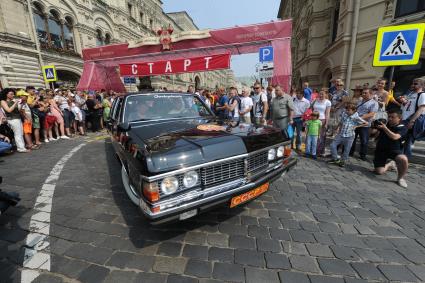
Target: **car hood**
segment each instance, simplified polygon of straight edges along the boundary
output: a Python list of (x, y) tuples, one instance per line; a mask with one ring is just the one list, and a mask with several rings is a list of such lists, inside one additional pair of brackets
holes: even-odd
[(268, 127), (259, 127), (247, 124), (229, 125), (220, 126), (220, 122), (215, 120), (199, 119), (180, 119), (182, 120), (166, 121), (145, 124), (133, 125), (130, 131), (143, 141), (146, 150), (148, 154), (146, 160), (149, 172), (156, 173), (182, 168), (247, 153), (285, 141), (285, 139), (279, 129)]

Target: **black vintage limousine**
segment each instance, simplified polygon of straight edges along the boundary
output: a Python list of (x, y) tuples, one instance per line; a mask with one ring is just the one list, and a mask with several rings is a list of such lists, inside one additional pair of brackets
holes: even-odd
[(114, 100), (111, 112), (111, 119), (108, 123), (114, 149), (122, 167), (122, 179), (126, 192), (133, 203), (138, 205), (151, 223), (156, 224), (170, 221), (187, 219), (215, 206), (226, 203), (230, 207), (238, 206), (266, 192), (270, 184), (295, 165), (297, 161), (290, 149), (290, 141), (280, 130), (272, 127), (250, 125), (241, 123), (236, 124), (219, 120), (197, 95), (182, 93), (131, 93), (121, 96)]

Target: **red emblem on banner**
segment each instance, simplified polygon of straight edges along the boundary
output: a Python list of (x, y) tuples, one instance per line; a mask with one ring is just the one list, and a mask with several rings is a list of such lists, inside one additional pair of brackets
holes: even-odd
[(219, 55), (214, 55), (181, 59), (177, 59), (165, 61), (158, 61), (138, 63), (124, 64), (119, 65), (121, 76), (127, 76), (136, 77), (141, 76), (164, 75), (193, 72), (210, 71), (230, 68), (230, 54), (217, 54)]
[(170, 24), (168, 28), (162, 27), (159, 31), (158, 29), (157, 33), (161, 39), (159, 40), (162, 45), (162, 51), (171, 50), (171, 45), (172, 41), (171, 34), (173, 33), (173, 29)]

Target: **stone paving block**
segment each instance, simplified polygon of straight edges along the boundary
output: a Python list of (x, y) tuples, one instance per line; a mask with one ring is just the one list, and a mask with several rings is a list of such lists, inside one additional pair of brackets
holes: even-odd
[(247, 265), (257, 267), (264, 267), (265, 265), (264, 254), (263, 252), (259, 252), (252, 250), (248, 250), (236, 249), (235, 252), (235, 263), (238, 264)]
[(64, 254), (69, 257), (77, 259), (81, 259), (91, 263), (102, 264), (103, 264), (112, 256), (113, 252), (112, 250), (98, 247), (94, 247), (86, 244), (75, 244), (67, 250)]
[(286, 255), (273, 253), (266, 253), (265, 256), (266, 264), (267, 268), (272, 269), (290, 269), (290, 263), (288, 258)]
[(353, 224), (340, 224), (340, 228), (341, 228), (343, 234), (358, 234), (358, 232), (354, 226)]
[(208, 234), (207, 237), (207, 241), (209, 245), (219, 247), (228, 247), (229, 243), (229, 239), (228, 235), (220, 234)]
[(290, 271), (281, 271), (283, 272), (279, 272), (279, 277), (282, 283), (310, 283), (310, 281), (307, 275), (303, 273), (294, 272)]
[(241, 224), (244, 225), (258, 225), (259, 223), (259, 222), (258, 218), (255, 217), (242, 215), (241, 218)]
[(133, 282), (137, 275), (138, 274), (132, 271), (124, 271), (114, 270), (107, 276), (103, 282), (107, 283), (126, 282)]
[(194, 232), (188, 231), (190, 232), (187, 232), (185, 237), (184, 240), (186, 243), (199, 244), (201, 245), (206, 243), (207, 235), (206, 233), (202, 232)]
[(395, 247), (391, 242), (384, 238), (380, 237), (371, 236), (369, 237), (363, 237), (362, 240), (369, 248), (374, 249), (394, 249)]
[(291, 239), (296, 242), (305, 243), (316, 243), (316, 239), (314, 237), (312, 233), (306, 231), (300, 230), (289, 230), (290, 236), (291, 234)]
[(240, 265), (235, 264), (221, 263), (218, 262), (214, 264), (213, 273), (212, 277), (215, 279), (226, 281), (239, 282), (244, 282), (245, 278), (244, 272), (244, 268)]
[(280, 221), (282, 224), (283, 228), (288, 229), (300, 229), (300, 227), (299, 222), (294, 220), (288, 219), (280, 219)]
[(337, 223), (341, 222), (340, 218), (335, 215), (331, 214), (314, 214), (314, 216), (318, 222), (333, 223)]
[(157, 253), (157, 255), (170, 256), (179, 256), (181, 252), (182, 248), (182, 244), (178, 243), (170, 242), (164, 242), (160, 244)]
[(339, 228), (337, 224), (333, 223), (319, 223), (318, 225), (321, 231), (325, 233), (341, 233), (341, 229)]
[(220, 233), (231, 235), (247, 235), (247, 226), (243, 225), (237, 225), (225, 223), (221, 223), (220, 225), (219, 223), (219, 228), (218, 228)]
[(311, 283), (345, 283), (344, 278), (332, 277), (328, 276), (316, 275), (309, 275), (309, 276)]
[(321, 244), (328, 245), (333, 245), (334, 243), (334, 242), (331, 238), (329, 234), (323, 233), (314, 232), (313, 234), (317, 242)]
[(355, 253), (364, 261), (373, 262), (382, 262), (383, 260), (383, 259), (371, 250), (367, 249), (354, 249)]
[(320, 230), (318, 226), (315, 222), (307, 221), (301, 221), (300, 224), (301, 228), (306, 231), (313, 232), (319, 232)]
[(190, 276), (192, 276), (200, 278), (210, 278), (212, 273), (212, 263), (207, 261), (203, 261), (194, 259), (190, 259), (188, 262), (184, 273)]
[(170, 273), (181, 274), (184, 272), (187, 261), (187, 260), (183, 258), (167, 257), (157, 256), (155, 260), (155, 263), (153, 267), (153, 270), (161, 273)]
[(377, 268), (374, 264), (370, 263), (351, 263), (351, 265), (356, 271), (360, 276), (360, 277), (364, 279), (369, 280), (385, 281), (386, 279), (383, 275)]
[(325, 259), (319, 258), (318, 261), (320, 267), (324, 274), (333, 275), (339, 275), (356, 276), (355, 272), (348, 263), (342, 260), (334, 259)]
[[(261, 226), (271, 228), (282, 228), (282, 225), (278, 218), (274, 218), (273, 217), (269, 218), (259, 218), (258, 220), (258, 224)], [(254, 223), (253, 225), (255, 225)]]
[(211, 261), (228, 262), (233, 263), (234, 261), (234, 251), (233, 249), (225, 248), (211, 247), (208, 252), (208, 260)]
[(208, 257), (208, 247), (206, 246), (192, 245), (186, 244), (183, 249), (182, 257), (183, 256), (184, 257), (197, 259), (206, 260)]
[(302, 256), (292, 255), (289, 257), (292, 268), (299, 271), (313, 273), (319, 273), (320, 271), (317, 264), (316, 260), (312, 257), (306, 256)]
[(169, 275), (167, 279), (167, 283), (197, 283), (199, 282), (198, 279), (190, 277), (179, 275), (178, 275), (172, 274), (174, 275)]
[(59, 277), (52, 274), (49, 274), (45, 273), (38, 276), (34, 281), (33, 279), (32, 283), (60, 283), (64, 282), (62, 278)]
[(142, 272), (144, 273), (138, 273), (138, 274), (134, 282), (153, 283), (165, 283), (167, 280), (167, 275), (155, 273), (146, 273)]
[(254, 238), (244, 236), (236, 235), (231, 235), (229, 238), (229, 247), (233, 248), (250, 249), (256, 249), (256, 242)]
[(269, 283), (280, 283), (277, 271), (260, 269), (250, 267), (246, 267), (245, 270), (245, 282), (250, 283), (266, 282)]
[(415, 275), (420, 279), (420, 280), (425, 282), (425, 266), (413, 265), (407, 265), (406, 267)]
[(352, 235), (344, 234), (342, 235), (331, 235), (332, 238), (336, 245), (347, 246), (345, 247), (362, 248), (367, 248), (366, 244), (365, 244), (359, 236), (356, 235)]
[(358, 225), (354, 225), (354, 227), (358, 232), (359, 233), (362, 235), (373, 235), (377, 233), (369, 227), (365, 225), (357, 224)]
[(345, 277), (347, 278), (343, 278), (345, 279), (345, 283), (368, 283), (369, 281), (357, 278), (353, 278)]
[(375, 253), (382, 258), (384, 263), (390, 263), (405, 264), (409, 264), (410, 262), (406, 259), (399, 253), (395, 250), (374, 250), (374, 254)]
[(248, 226), (248, 236), (258, 238), (270, 238), (269, 231), (267, 227), (257, 226), (252, 225)]
[(306, 244), (306, 247), (309, 252), (310, 255), (318, 257), (332, 257), (334, 256), (332, 252), (329, 247), (330, 246), (318, 244)]
[(149, 271), (151, 270), (153, 266), (155, 261), (155, 257), (153, 256), (143, 255), (135, 254), (131, 260), (127, 263), (126, 267), (131, 269), (135, 269), (145, 271)]
[(126, 252), (121, 252), (117, 251), (119, 252), (114, 253), (110, 259), (104, 265), (116, 267), (122, 269), (127, 266), (129, 262), (133, 260), (134, 256), (134, 254)]
[(283, 240), (288, 241), (291, 239), (288, 230), (284, 229), (272, 228), (270, 228), (270, 234), (272, 239), (279, 240)]
[(397, 229), (393, 227), (383, 227), (375, 226), (370, 228), (375, 231), (378, 235), (386, 237), (404, 237), (403, 233), (402, 233)]
[(98, 282), (102, 282), (107, 276), (109, 274), (110, 270), (104, 267), (96, 265), (90, 265), (89, 267), (83, 270), (80, 274), (78, 278), (78, 280), (84, 283)]
[(360, 260), (359, 256), (356, 254), (352, 248), (340, 246), (332, 246), (330, 247), (335, 255), (336, 258), (343, 260), (357, 261)]
[(379, 269), (385, 276), (387, 278), (390, 280), (408, 282), (417, 282), (420, 280), (414, 276), (411, 271), (405, 267), (407, 266), (399, 265), (379, 265), (378, 267)]
[(259, 251), (272, 252), (278, 253), (282, 251), (282, 247), (279, 241), (278, 240), (270, 239), (264, 239), (258, 238), (257, 241), (257, 247)]
[[(51, 272), (54, 273), (59, 274), (63, 274), (68, 277), (76, 279), (81, 272), (83, 270), (89, 267), (90, 264), (83, 261), (75, 260), (67, 258), (62, 256), (56, 255), (51, 255)], [(0, 274), (2, 274), (2, 271), (0, 267)]]

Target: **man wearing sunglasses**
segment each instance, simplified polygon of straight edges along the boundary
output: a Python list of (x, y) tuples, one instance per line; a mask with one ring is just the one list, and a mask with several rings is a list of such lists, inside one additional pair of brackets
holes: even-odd
[(425, 94), (424, 90), (425, 82), (423, 78), (417, 78), (413, 80), (412, 85), (413, 89), (408, 95), (400, 97), (403, 124), (407, 125), (408, 131), (404, 147), (404, 153), (407, 157), (411, 157), (412, 152), (411, 148), (414, 142), (413, 133), (413, 127), (416, 121), (421, 115), (425, 113)]
[(268, 103), (267, 96), (265, 93), (261, 92), (261, 84), (255, 82), (254, 87), (254, 95), (252, 96), (253, 104), (254, 118), (255, 124), (262, 125), (264, 125), (266, 121), (266, 117), (269, 107)]

